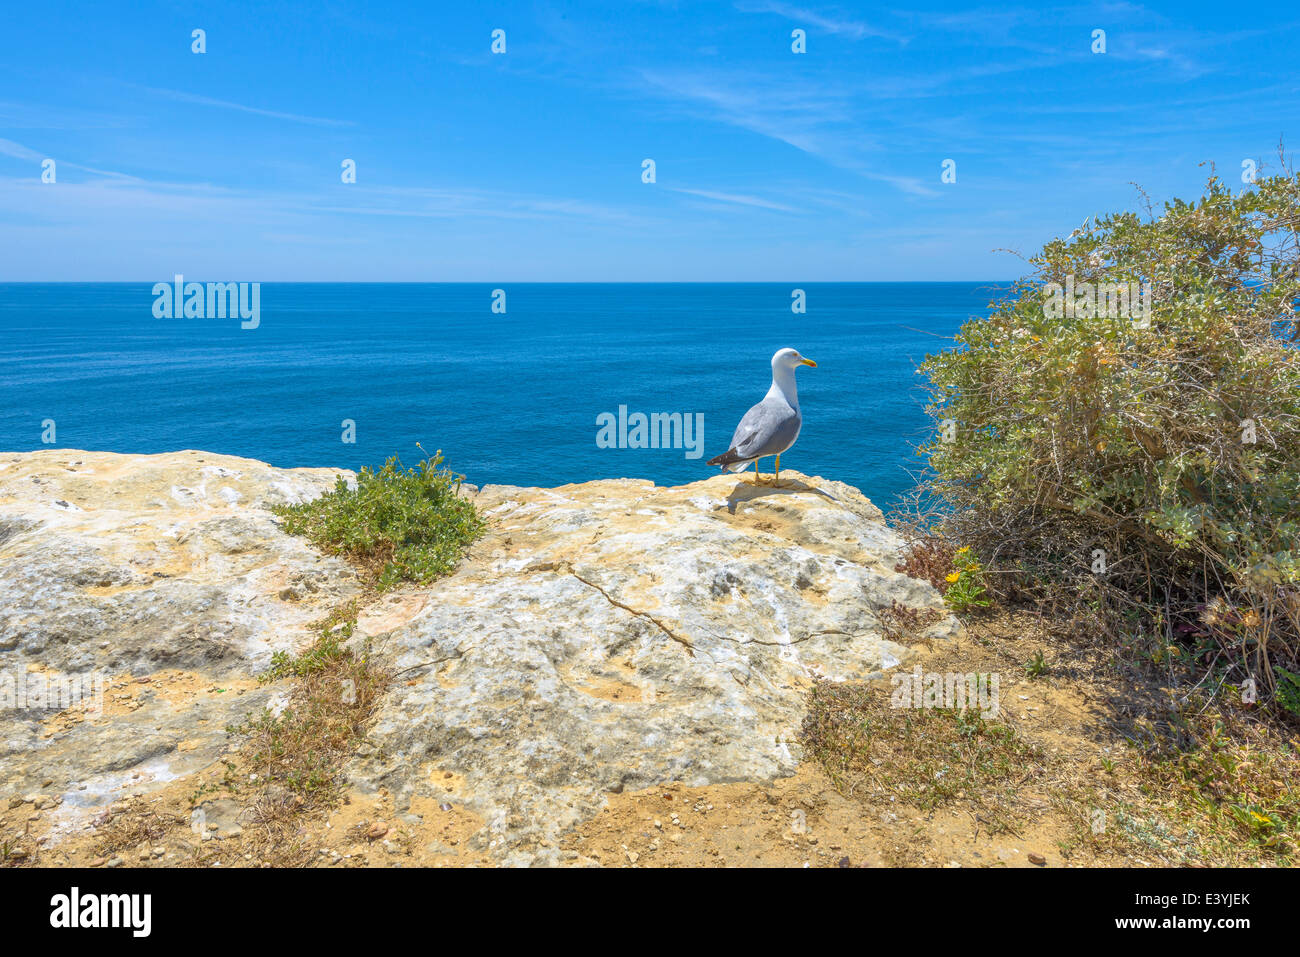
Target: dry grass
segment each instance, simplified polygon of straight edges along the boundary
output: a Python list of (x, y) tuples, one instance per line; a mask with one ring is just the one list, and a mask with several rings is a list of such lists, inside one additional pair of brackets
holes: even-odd
[(986, 720), (974, 709), (892, 707), (889, 687), (881, 682), (853, 685), (819, 682), (814, 690), (801, 735), (809, 757), (821, 765), (841, 792), (880, 806), (899, 801), (927, 812), (958, 802), (972, 808), (992, 832), (1015, 831), (1020, 788), (1043, 772), (1045, 754), (1004, 721)]
[(889, 606), (880, 608), (876, 614), (884, 638), (899, 643), (914, 643), (925, 629), (941, 620), (944, 616), (936, 609), (916, 609), (901, 604), (894, 600)]
[[(891, 707), (889, 684), (817, 685), (803, 734), (809, 758), (825, 770), (840, 792), (873, 809), (883, 806), (952, 811), (989, 831), (1050, 837), (1065, 861), (1084, 866), (1294, 866), (1300, 863), (1300, 740), (1289, 728), (1229, 696), (1189, 695), (1182, 671), (1133, 657), (1134, 649), (1109, 647), (1078, 636), (1070, 625), (1026, 607), (963, 616), (965, 634), (954, 640), (926, 642), (900, 633), (894, 640), (924, 650), (920, 664), (926, 672), (999, 673), (1001, 713), (995, 722), (969, 712)], [(890, 614), (894, 628), (904, 628), (912, 615)]]
[(232, 780), (252, 783), (239, 785), (249, 818), (244, 844), (254, 843), (257, 857), (278, 865), (306, 863), (308, 853), (294, 838), (301, 815), (336, 805), (342, 789), (341, 766), (354, 749), (389, 679), (374, 663), (366, 650), (347, 647), (356, 625), (358, 605), (352, 601), (313, 626), (319, 635), (314, 645), (299, 656), (276, 655), (271, 669), (260, 679), (266, 683), (291, 680), (290, 702), (278, 716), (268, 709), (229, 731), (246, 736)]
[[(97, 830), (94, 845), (95, 853), (108, 860), (114, 857), (133, 858), (141, 850), (145, 850), (164, 843), (171, 847), (176, 847), (176, 834), (188, 828), (188, 818), (145, 806), (142, 802), (132, 801), (130, 806), (122, 813), (106, 816), (106, 820)], [(196, 849), (192, 843), (184, 842), (186, 847), (192, 852)]]
[(1120, 760), (1102, 763), (1093, 777), (1078, 781), (1070, 799), (1102, 811), (1101, 830), (1078, 828), (1074, 842), (1178, 866), (1295, 866), (1300, 860), (1300, 740), (1280, 732), (1276, 726), (1229, 709), (1215, 708), (1184, 716), (1173, 735), (1148, 726), (1145, 738), (1130, 740)]

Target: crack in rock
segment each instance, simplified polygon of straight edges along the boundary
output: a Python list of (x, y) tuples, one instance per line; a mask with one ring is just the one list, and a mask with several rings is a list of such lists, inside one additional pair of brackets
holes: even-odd
[(623, 610), (637, 617), (650, 622), (656, 626), (671, 639), (686, 648), (689, 655), (694, 658), (695, 654), (693, 645), (689, 640), (678, 635), (657, 618), (649, 613), (636, 609), (613, 598), (602, 586), (579, 575), (568, 563), (564, 563), (564, 567), (572, 577), (600, 593), (610, 604)]

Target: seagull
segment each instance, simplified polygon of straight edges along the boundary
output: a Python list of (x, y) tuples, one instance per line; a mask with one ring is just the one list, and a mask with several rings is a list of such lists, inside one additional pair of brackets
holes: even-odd
[(816, 362), (806, 358), (793, 348), (784, 348), (775, 353), (771, 360), (772, 384), (763, 400), (749, 409), (740, 422), (732, 438), (728, 451), (708, 461), (708, 465), (716, 465), (733, 472), (744, 471), (752, 461), (755, 468), (755, 484), (759, 483), (758, 458), (776, 456), (774, 484), (779, 484), (780, 454), (792, 447), (800, 432), (802, 423), (794, 371), (801, 365), (816, 367)]

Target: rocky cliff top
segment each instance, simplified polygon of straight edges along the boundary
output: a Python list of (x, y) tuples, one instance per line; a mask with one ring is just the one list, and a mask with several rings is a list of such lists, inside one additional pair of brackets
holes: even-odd
[[(884, 639), (877, 612), (893, 603), (943, 612), (942, 600), (929, 585), (894, 572), (900, 542), (868, 499), (846, 484), (785, 471), (782, 487), (753, 486), (729, 474), (671, 489), (636, 480), (607, 480), (548, 489), (493, 486), (469, 492), (491, 526), (453, 576), (370, 597), (348, 565), (283, 532), (269, 506), (319, 496), (344, 471), (278, 468), (251, 460), (192, 451), (150, 456), (60, 450), (0, 455), (0, 664), (4, 675), (100, 673), (106, 679), (103, 712), (58, 706), (0, 709), (3, 743), (0, 799), (36, 793), (51, 811), (42, 819), (51, 843), (94, 826), (95, 810), (128, 794), (145, 794), (214, 765), (234, 745), (224, 731), (284, 693), (256, 681), (276, 650), (298, 651), (313, 639), (309, 625), (349, 599), (363, 598), (358, 630), (387, 669), (398, 672), (347, 771), (349, 788), (391, 795), (399, 812), (430, 802), (463, 806), (484, 823), (474, 839), (490, 857), (504, 863), (554, 862), (557, 836), (600, 810), (608, 794), (676, 780), (690, 785), (775, 778), (792, 774), (801, 757), (797, 736), (812, 679), (868, 679), (908, 659), (909, 650)], [(956, 623), (945, 615), (930, 633), (950, 634)]]

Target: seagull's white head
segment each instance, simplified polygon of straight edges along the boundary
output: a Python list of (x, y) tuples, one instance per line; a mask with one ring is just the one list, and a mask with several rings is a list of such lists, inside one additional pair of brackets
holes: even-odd
[(775, 353), (771, 360), (771, 364), (774, 374), (783, 369), (792, 371), (800, 366), (816, 367), (818, 363), (804, 357), (796, 350), (792, 348), (784, 348)]

